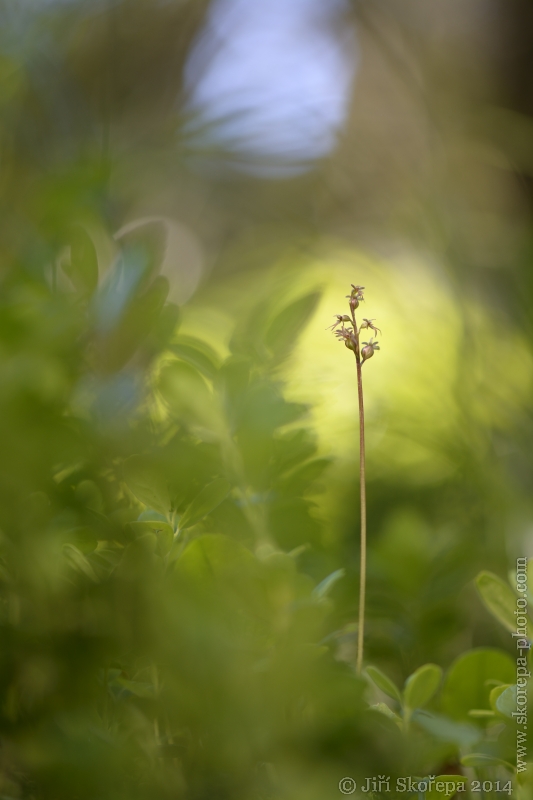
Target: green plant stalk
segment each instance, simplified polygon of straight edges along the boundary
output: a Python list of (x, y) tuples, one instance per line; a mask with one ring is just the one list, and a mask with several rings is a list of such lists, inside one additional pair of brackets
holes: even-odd
[(356, 668), (357, 674), (361, 674), (363, 661), (366, 593), (366, 549), (367, 541), (366, 518), (366, 484), (365, 461), (364, 413), (361, 363), (358, 359), (357, 364), (358, 398), (359, 408), (360, 454), (360, 580), (359, 603), (358, 638), (357, 664)]
[[(359, 676), (362, 671), (364, 651), (365, 615), (366, 591), (367, 549), (366, 473), (365, 451), (364, 408), (362, 373), (362, 364), (373, 356), (375, 351), (380, 349), (378, 342), (372, 338), (364, 343), (362, 351), (360, 345), (360, 330), (370, 330), (381, 335), (381, 331), (374, 323), (374, 319), (364, 318), (360, 328), (358, 328), (355, 316), (355, 310), (364, 299), (362, 286), (351, 284), (352, 290), (348, 296), (349, 300), (350, 316), (343, 314), (335, 314), (336, 320), (329, 329), (334, 331), (336, 337), (344, 342), (345, 346), (354, 352), (356, 361), (358, 396), (359, 432), (360, 452), (359, 456), (360, 470), (360, 579), (358, 625), (358, 645), (356, 663), (356, 672)], [(345, 328), (345, 322), (351, 324), (353, 328)]]
[(358, 397), (359, 427), (359, 436), (360, 492), (360, 576), (359, 599), (358, 630), (358, 638), (356, 671), (359, 676), (362, 671), (364, 651), (365, 614), (366, 594), (367, 527), (366, 516), (366, 480), (364, 414), (364, 405), (362, 375), (362, 365), (360, 357), (359, 334), (354, 314), (352, 310), (352, 316), (354, 332), (357, 343), (357, 347), (354, 353), (356, 361)]

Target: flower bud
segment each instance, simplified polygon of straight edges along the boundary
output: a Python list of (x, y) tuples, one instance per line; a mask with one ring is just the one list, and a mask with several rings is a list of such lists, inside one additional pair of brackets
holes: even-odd
[(354, 298), (357, 302), (357, 305), (353, 306), (356, 308), (360, 301), (363, 301), (364, 299), (363, 291), (365, 287), (357, 285), (351, 284), (352, 290), (350, 296), (350, 306)]
[(362, 363), (370, 358), (374, 355), (374, 349), (371, 345), (367, 345), (362, 348), (361, 353), (362, 359)]
[(364, 347), (361, 350), (361, 363), (363, 363), (374, 355), (375, 350), (380, 350), (379, 344), (372, 339), (368, 342), (363, 342)]

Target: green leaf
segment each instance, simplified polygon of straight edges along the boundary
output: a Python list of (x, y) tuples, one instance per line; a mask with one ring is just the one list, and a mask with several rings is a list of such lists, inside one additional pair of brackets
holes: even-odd
[(320, 298), (320, 292), (313, 292), (298, 299), (287, 306), (274, 317), (265, 334), (265, 343), (276, 360), (281, 360), (288, 354), (296, 342), (299, 334), (315, 310)]
[(489, 700), (491, 707), (493, 711), (497, 711), (496, 701), (503, 692), (508, 688), (509, 688), (509, 684), (502, 684), (495, 687), (490, 691)]
[(219, 359), (215, 351), (207, 344), (201, 340), (194, 337), (181, 335), (176, 343), (171, 345), (170, 350), (178, 356), (181, 360), (190, 364), (211, 380), (215, 378), (219, 368)]
[(489, 681), (494, 680), (504, 683), (512, 683), (515, 675), (516, 668), (511, 657), (504, 652), (494, 649), (479, 648), (467, 652), (454, 661), (447, 673), (442, 693), (442, 708), (444, 713), (455, 719), (468, 719), (470, 709), (485, 709), (490, 710), (490, 688)]
[(490, 572), (484, 571), (479, 574), (476, 579), (476, 587), (486, 607), (500, 623), (504, 625), (510, 632), (516, 632), (516, 595), (508, 585), (496, 575)]
[(174, 533), (171, 525), (167, 522), (162, 522), (158, 520), (151, 521), (143, 520), (128, 523), (128, 527), (136, 538), (144, 535), (148, 533), (154, 534), (157, 538), (157, 548), (160, 554), (164, 556), (169, 552), (174, 541)]
[(382, 672), (377, 668), (372, 666), (366, 667), (366, 673), (376, 686), (388, 696), (398, 701), (401, 706), (402, 700), (401, 695), (399, 690), (393, 682)]
[(223, 363), (219, 371), (219, 377), (220, 383), (224, 391), (229, 398), (234, 401), (243, 396), (249, 384), (250, 378), (250, 358), (240, 355), (231, 355)]
[(176, 569), (181, 572), (186, 572), (190, 575), (214, 578), (228, 575), (232, 578), (237, 574), (255, 573), (255, 569), (258, 565), (253, 554), (239, 542), (227, 536), (219, 534), (206, 534), (195, 539), (185, 547), (176, 565)]
[(182, 515), (179, 522), (179, 529), (183, 530), (192, 526), (198, 522), (214, 510), (225, 499), (231, 488), (227, 480), (221, 477), (219, 477), (203, 488)]
[(403, 723), (401, 718), (391, 709), (385, 703), (381, 702), (370, 706), (370, 710), (374, 710), (387, 717), (396, 723), (401, 728), (403, 727)]
[(250, 378), (250, 362), (248, 358), (237, 355), (232, 355), (225, 360), (219, 371), (217, 385), (223, 400), (224, 409), (232, 431), (238, 427), (245, 407)]
[(154, 324), (149, 336), (149, 341), (153, 349), (160, 351), (168, 347), (179, 326), (181, 315), (179, 307), (171, 302), (167, 302), (162, 309)]
[(153, 533), (159, 535), (161, 532), (173, 534), (172, 526), (167, 522), (163, 522), (159, 520), (148, 521), (147, 519), (142, 521), (136, 521), (128, 523), (128, 527), (132, 532), (136, 538), (147, 533)]
[(314, 588), (312, 593), (315, 598), (321, 599), (327, 596), (332, 588), (345, 574), (345, 570), (341, 568), (333, 572), (324, 579)]
[(98, 340), (95, 349), (95, 355), (99, 368), (106, 374), (120, 370), (134, 355), (155, 325), (163, 308), (169, 289), (168, 279), (159, 275), (142, 295), (135, 295), (125, 309), (117, 325), (104, 336)]
[(296, 494), (302, 494), (310, 484), (319, 479), (331, 463), (331, 459), (327, 458), (318, 458), (306, 462), (292, 471), (287, 475), (282, 476), (281, 483), (284, 492), (292, 492)]
[(204, 378), (197, 369), (190, 364), (183, 361), (175, 361), (163, 367), (159, 376), (158, 387), (164, 399), (178, 417), (184, 418), (186, 422), (217, 430), (221, 425), (220, 414), (216, 401)]
[(407, 679), (404, 690), (404, 702), (405, 706), (411, 709), (424, 707), (431, 700), (438, 688), (442, 678), (442, 669), (438, 666), (434, 664), (427, 664), (422, 666), (418, 669)]
[(146, 508), (137, 518), (136, 521), (132, 519), (128, 521), (148, 522), (152, 523), (157, 522), (167, 522), (167, 518), (165, 515), (150, 508)]
[(495, 700), (496, 709), (503, 715), (512, 719), (512, 713), (517, 711), (517, 685), (510, 685), (501, 692)]
[(123, 465), (123, 473), (125, 482), (130, 490), (140, 502), (164, 514), (168, 513), (171, 505), (166, 478), (159, 463), (149, 456), (141, 455), (135, 455), (127, 458)]
[(487, 719), (495, 717), (495, 712), (491, 710), (481, 709), (471, 709), (468, 713), (471, 718), (478, 719)]
[[(298, 575), (270, 567), (259, 559), (243, 544), (223, 534), (206, 534), (192, 540), (177, 558), (173, 572), (182, 587), (186, 587), (191, 596), (200, 595), (202, 604), (209, 604), (218, 628), (216, 636), (224, 637), (223, 628), (231, 639), (238, 635), (242, 647), (250, 648), (250, 655), (261, 641), (260, 650), (267, 645), (265, 622), (269, 627), (278, 617), (273, 612), (277, 607), (284, 616), (291, 611), (291, 602), (297, 602), (301, 595), (298, 585)], [(294, 657), (297, 661), (291, 660), (294, 669), (299, 669), (300, 657), (295, 652), (302, 647), (302, 656), (307, 665), (321, 654), (321, 645), (310, 645), (303, 641), (294, 642)], [(260, 660), (273, 658), (272, 652), (266, 649)], [(279, 591), (283, 592), (282, 600), (283, 606), (279, 605)], [(318, 620), (316, 605), (311, 610)]]
[(92, 581), (96, 583), (99, 580), (97, 575), (91, 564), (83, 553), (75, 546), (69, 543), (63, 545), (63, 552), (68, 561), (73, 568), (82, 573)]
[(515, 770), (514, 766), (508, 762), (504, 760), (491, 755), (489, 755), (482, 753), (472, 753), (474, 754), (469, 754), (461, 758), (461, 763), (463, 766), (470, 767), (481, 768), (489, 766), (504, 766), (508, 769), (514, 772)]
[(456, 722), (444, 716), (431, 713), (425, 711), (419, 710), (414, 712), (413, 716), (413, 720), (421, 727), (436, 738), (442, 741), (452, 743), (460, 747), (469, 747), (479, 741), (482, 735), (481, 731), (472, 724)]
[(300, 555), (309, 550), (310, 544), (303, 544), (293, 549), (287, 553), (289, 557), (296, 560)]

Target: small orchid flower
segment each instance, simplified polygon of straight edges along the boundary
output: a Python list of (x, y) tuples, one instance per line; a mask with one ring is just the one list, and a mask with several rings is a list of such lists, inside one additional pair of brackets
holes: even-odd
[(362, 364), (367, 360), (373, 356), (375, 351), (380, 349), (378, 342), (371, 339), (367, 342), (363, 342), (364, 347), (361, 350), (362, 361), (361, 362)]
[(357, 344), (357, 340), (352, 329), (348, 327), (348, 329), (343, 326), (342, 328), (335, 331), (335, 334), (338, 339), (344, 341), (346, 347), (357, 353), (358, 348)]
[(360, 302), (364, 300), (363, 291), (365, 287), (357, 285), (351, 284), (352, 290), (350, 295), (346, 296), (349, 300), (349, 305), (352, 312), (358, 308)]
[(359, 307), (360, 302), (365, 300), (362, 294), (357, 295), (353, 294), (345, 296), (349, 299), (349, 306), (352, 312)]
[(334, 330), (338, 327), (337, 326), (346, 322), (351, 322), (350, 316), (346, 315), (335, 315), (336, 317), (336, 322), (332, 325), (327, 328), (327, 330)]
[(360, 330), (366, 329), (370, 329), (376, 333), (377, 336), (378, 331), (381, 336), (382, 334), (381, 329), (374, 325), (373, 323), (375, 318), (370, 319), (364, 318), (363, 317), (363, 322), (360, 327)]

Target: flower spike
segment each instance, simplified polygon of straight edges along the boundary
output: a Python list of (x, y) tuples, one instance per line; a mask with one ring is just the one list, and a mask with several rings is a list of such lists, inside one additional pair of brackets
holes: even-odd
[(355, 318), (355, 311), (358, 307), (360, 302), (364, 300), (363, 292), (365, 287), (360, 285), (351, 284), (352, 289), (350, 294), (346, 296), (349, 301), (350, 315), (335, 314), (335, 321), (329, 328), (340, 341), (343, 341), (346, 347), (354, 352), (359, 367), (366, 361), (373, 356), (375, 351), (380, 349), (378, 342), (373, 339), (363, 343), (364, 347), (360, 348), (359, 339), (360, 331), (368, 329), (377, 335), (381, 335), (381, 329), (374, 324), (375, 318), (363, 318), (361, 325), (357, 326)]
[(364, 298), (363, 292), (365, 287), (358, 285), (352, 284), (352, 290), (348, 296), (350, 315), (336, 315), (336, 321), (329, 327), (339, 341), (343, 341), (346, 347), (353, 351), (356, 359), (359, 418), (360, 512), (361, 517), (360, 532), (360, 574), (356, 672), (360, 676), (363, 667), (365, 628), (367, 524), (366, 517), (366, 485), (363, 388), (362, 377), (362, 365), (380, 349), (378, 341), (373, 338), (360, 344), (359, 336), (362, 330), (369, 330), (381, 336), (381, 330), (374, 323), (374, 318), (364, 318), (359, 328), (356, 321), (355, 312)]

